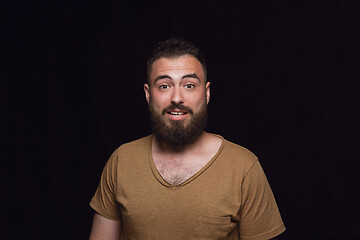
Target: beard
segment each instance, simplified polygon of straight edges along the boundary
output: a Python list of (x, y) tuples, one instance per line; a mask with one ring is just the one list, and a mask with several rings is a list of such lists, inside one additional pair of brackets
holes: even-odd
[[(194, 113), (190, 108), (180, 104), (173, 104), (167, 107), (163, 110), (161, 114), (155, 112), (152, 105), (150, 100), (149, 106), (150, 116), (153, 133), (158, 141), (165, 143), (169, 145), (174, 148), (180, 148), (195, 142), (203, 132), (206, 126), (207, 122), (207, 105), (205, 100), (198, 112)], [(172, 120), (168, 123), (165, 120), (164, 114), (168, 113), (166, 112), (177, 109), (185, 111), (192, 116), (186, 124), (186, 120), (188, 119), (176, 121)]]

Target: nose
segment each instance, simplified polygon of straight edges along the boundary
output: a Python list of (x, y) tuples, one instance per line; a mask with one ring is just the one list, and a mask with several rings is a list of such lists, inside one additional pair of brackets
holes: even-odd
[(182, 104), (184, 103), (183, 98), (181, 91), (182, 90), (178, 87), (176, 87), (173, 89), (173, 93), (171, 97), (171, 103), (174, 104)]

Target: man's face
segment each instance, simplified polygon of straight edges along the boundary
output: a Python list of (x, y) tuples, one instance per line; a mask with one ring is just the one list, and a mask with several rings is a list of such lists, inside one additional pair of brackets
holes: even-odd
[(149, 106), (154, 134), (158, 140), (163, 141), (171, 145), (179, 147), (194, 142), (202, 132), (206, 124), (207, 106), (210, 96), (210, 83), (205, 81), (205, 75), (201, 64), (196, 58), (190, 55), (184, 55), (176, 58), (161, 58), (156, 60), (153, 64), (150, 76), (149, 83), (144, 85), (144, 89)]

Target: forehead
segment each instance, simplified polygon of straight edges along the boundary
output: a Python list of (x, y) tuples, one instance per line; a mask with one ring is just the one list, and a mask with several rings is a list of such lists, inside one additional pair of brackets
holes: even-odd
[(153, 63), (150, 76), (150, 81), (153, 81), (157, 76), (162, 75), (169, 75), (170, 77), (174, 76), (175, 77), (179, 76), (180, 77), (184, 75), (189, 74), (195, 73), (202, 80), (204, 80), (204, 72), (201, 64), (198, 59), (190, 55), (183, 55), (179, 57), (169, 58), (163, 57), (158, 59)]

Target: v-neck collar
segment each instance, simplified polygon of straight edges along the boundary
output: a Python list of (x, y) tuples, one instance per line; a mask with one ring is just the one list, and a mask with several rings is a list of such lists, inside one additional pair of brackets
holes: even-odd
[(149, 155), (148, 160), (149, 158), (149, 164), (153, 174), (158, 181), (164, 186), (170, 189), (174, 190), (179, 188), (190, 183), (196, 179), (197, 178), (211, 166), (218, 157), (222, 151), (224, 147), (225, 143), (225, 139), (221, 136), (216, 134), (211, 134), (213, 135), (220, 138), (222, 141), (220, 146), (215, 154), (209, 162), (197, 172), (185, 181), (182, 183), (178, 185), (172, 185), (167, 182), (161, 175), (158, 170), (153, 159), (152, 154), (152, 147), (154, 135), (151, 135), (150, 139), (149, 148)]

